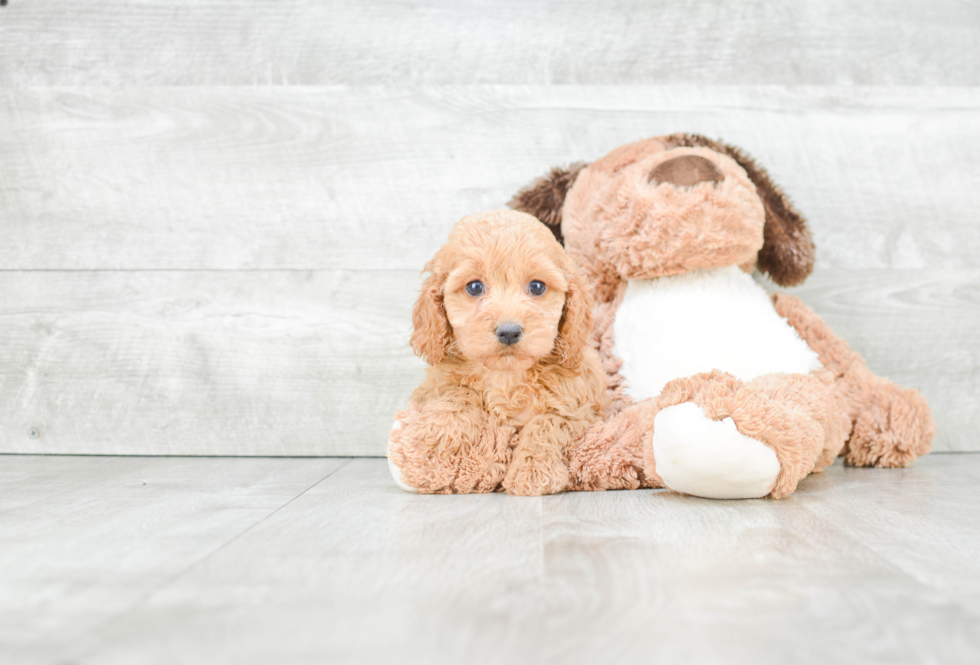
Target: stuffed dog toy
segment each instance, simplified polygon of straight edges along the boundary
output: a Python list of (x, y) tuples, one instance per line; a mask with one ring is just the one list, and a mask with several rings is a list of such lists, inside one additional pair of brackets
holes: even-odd
[(447, 242), (424, 268), (429, 273), (413, 311), (412, 347), (429, 365), (426, 379), (412, 394), (408, 409), (397, 414), (388, 445), (389, 464), (394, 479), (404, 490), (427, 493), (493, 492), (502, 489), (523, 496), (563, 491), (569, 485), (568, 454), (594, 426), (600, 425), (608, 407), (606, 377), (596, 352), (588, 345), (593, 326), (591, 297), (571, 259), (547, 228), (530, 215), (503, 209), (461, 219), (454, 227)]
[(660, 487), (709, 498), (783, 497), (794, 491), (801, 479), (830, 465), (838, 454), (855, 466), (900, 467), (929, 451), (934, 434), (933, 420), (923, 396), (873, 374), (860, 357), (799, 299), (782, 293), (771, 297), (749, 274), (756, 268), (781, 287), (801, 284), (813, 268), (814, 246), (805, 222), (763, 170), (737, 148), (696, 135), (677, 134), (624, 145), (591, 164), (555, 170), (515, 196), (510, 206), (543, 220), (585, 271), (597, 307), (593, 342), (608, 378), (610, 415), (569, 454), (569, 489), (587, 490)]

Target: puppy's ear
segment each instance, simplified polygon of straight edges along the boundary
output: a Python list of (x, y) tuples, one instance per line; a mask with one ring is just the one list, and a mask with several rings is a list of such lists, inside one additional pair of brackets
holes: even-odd
[(555, 349), (559, 357), (559, 364), (574, 370), (581, 364), (584, 351), (589, 343), (593, 325), (593, 301), (579, 272), (573, 268), (568, 273), (568, 288), (565, 295), (565, 302), (555, 345)]
[(587, 165), (581, 161), (566, 168), (555, 167), (548, 173), (520, 191), (507, 204), (512, 209), (530, 214), (550, 228), (558, 241), (563, 243), (563, 237), (561, 232), (562, 210), (566, 196), (581, 171)]
[(447, 274), (438, 267), (437, 259), (433, 259), (425, 266), (425, 270), (431, 273), (423, 284), (421, 292), (413, 307), (413, 320), (414, 330), (410, 340), (413, 351), (431, 365), (439, 364), (446, 356), (452, 340), (452, 330), (444, 306), (444, 288)]
[(758, 267), (760, 271), (767, 273), (774, 282), (781, 286), (792, 286), (802, 283), (810, 274), (814, 266), (815, 247), (805, 220), (794, 208), (785, 194), (771, 180), (767, 172), (750, 157), (738, 148), (694, 134), (680, 134), (669, 137), (668, 144), (674, 146), (707, 147), (730, 157), (742, 166), (755, 186), (765, 209), (764, 244), (758, 255)]

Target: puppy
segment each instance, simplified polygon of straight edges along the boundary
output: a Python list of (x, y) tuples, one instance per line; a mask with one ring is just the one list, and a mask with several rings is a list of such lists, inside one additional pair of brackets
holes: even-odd
[(404, 490), (432, 493), (507, 491), (514, 494), (533, 495), (560, 492), (568, 485), (567, 453), (605, 413), (607, 404), (605, 375), (589, 342), (592, 328), (592, 301), (576, 269), (549, 229), (531, 215), (503, 209), (464, 218), (454, 226), (447, 242), (424, 268), (429, 273), (413, 311), (412, 349), (430, 364), (425, 381), (412, 394), (408, 410), (398, 413), (389, 444), (389, 460), (394, 478)]

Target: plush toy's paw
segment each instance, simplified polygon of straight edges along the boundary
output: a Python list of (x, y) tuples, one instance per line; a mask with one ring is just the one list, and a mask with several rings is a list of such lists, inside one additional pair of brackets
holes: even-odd
[(597, 422), (577, 445), (571, 447), (568, 463), (570, 477), (568, 490), (585, 491), (636, 489), (643, 487), (663, 487), (657, 479), (646, 476), (644, 472), (644, 453), (652, 435), (657, 406), (654, 400), (646, 399), (627, 408), (605, 421)]
[[(402, 470), (395, 462), (393, 458), (393, 451), (394, 445), (390, 434), (387, 446), (387, 455), (388, 467), (394, 481), (399, 488), (407, 492), (418, 493), (418, 488), (411, 485), (406, 482)], [(402, 425), (401, 421), (396, 419), (391, 430), (402, 430)]]
[(567, 467), (561, 460), (548, 458), (534, 457), (517, 453), (507, 472), (502, 485), (508, 493), (525, 496), (537, 496), (562, 492), (568, 484), (569, 475)]
[(850, 438), (842, 453), (848, 466), (905, 467), (912, 463), (916, 458), (929, 452), (935, 433), (935, 426), (928, 404), (920, 393), (911, 389), (903, 388), (879, 378), (875, 399), (867, 410), (860, 413), (856, 419)]
[(673, 490), (700, 497), (723, 499), (761, 498), (769, 494), (775, 486), (780, 470), (780, 464), (773, 450), (761, 442), (741, 434), (731, 417), (716, 421), (708, 417), (701, 407), (691, 401), (662, 408), (655, 417), (652, 451), (656, 461), (656, 471), (666, 486)]

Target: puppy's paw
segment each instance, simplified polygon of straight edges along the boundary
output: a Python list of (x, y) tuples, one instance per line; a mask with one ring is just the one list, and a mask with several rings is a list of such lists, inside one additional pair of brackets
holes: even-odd
[[(478, 418), (458, 418), (455, 422), (455, 437), (429, 418), (432, 411), (413, 407), (396, 415), (396, 421), (389, 434), (387, 455), (390, 472), (396, 484), (405, 491), (424, 494), (477, 493), (497, 491), (506, 472), (512, 449), (510, 442), (515, 433), (515, 429), (480, 413)], [(460, 427), (467, 423), (471, 424), (469, 428)]]
[(488, 493), (497, 491), (506, 473), (511, 455), (510, 442), (515, 433), (515, 429), (493, 418), (488, 418), (476, 445), (465, 451), (465, 455), (461, 458), (458, 473), (453, 485), (455, 493)]
[(389, 471), (394, 481), (399, 488), (407, 492), (418, 493), (418, 488), (406, 482), (405, 477), (400, 466), (395, 461), (396, 456), (403, 463), (404, 457), (398, 454), (396, 444), (392, 443), (393, 433), (402, 430), (402, 420), (396, 419), (391, 429), (387, 446), (387, 458)]
[(567, 487), (569, 479), (568, 467), (560, 459), (540, 458), (522, 455), (516, 455), (508, 470), (503, 482), (503, 487), (508, 493), (524, 496), (537, 496), (562, 492)]

